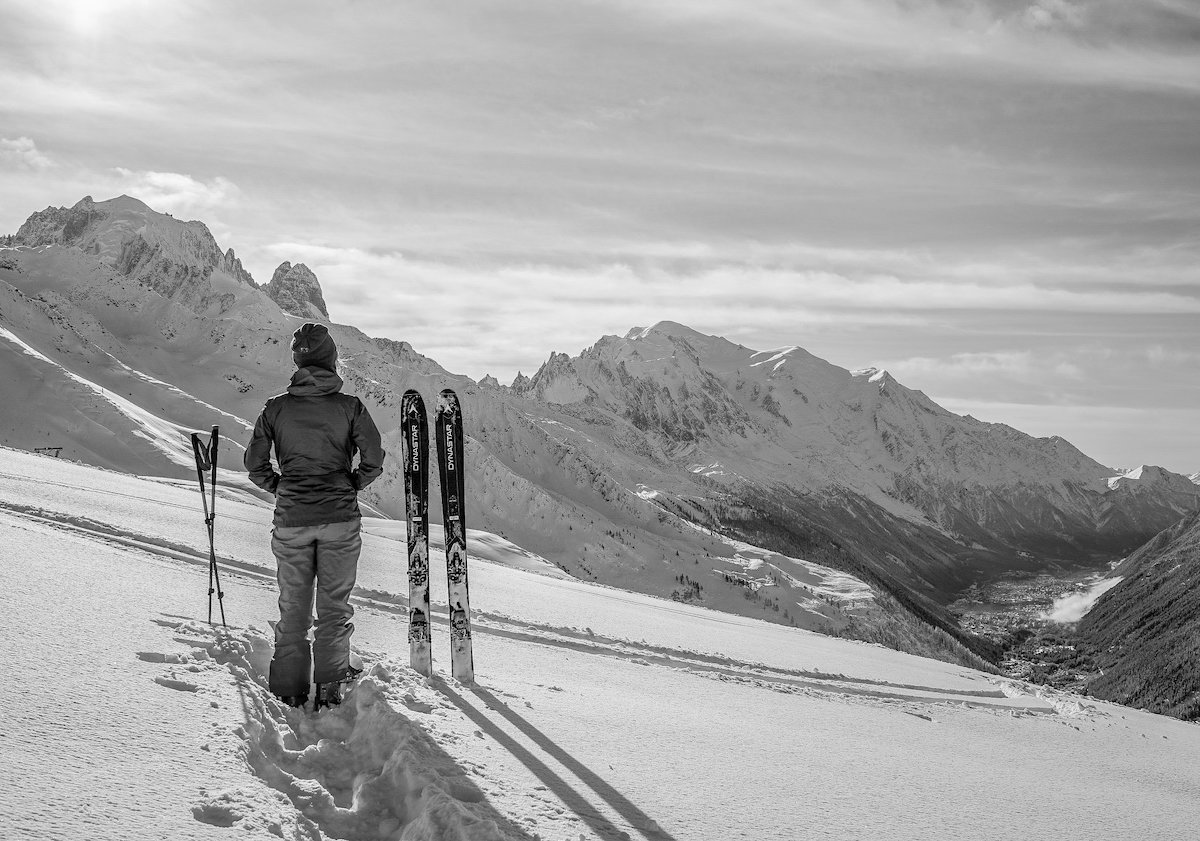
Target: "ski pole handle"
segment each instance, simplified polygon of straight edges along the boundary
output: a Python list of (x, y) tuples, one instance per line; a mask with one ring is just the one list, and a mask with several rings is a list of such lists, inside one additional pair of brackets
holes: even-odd
[[(201, 491), (202, 500), (204, 504), (206, 520), (210, 521), (215, 515), (218, 445), (219, 437), (219, 426), (213, 425), (208, 443), (202, 443), (200, 433), (192, 432), (191, 439)], [(205, 473), (210, 473), (211, 506), (210, 496), (206, 495), (205, 480)]]
[(209, 455), (209, 447), (202, 445), (200, 438), (200, 433), (193, 432), (191, 435), (191, 441), (198, 471), (202, 474), (211, 468), (211, 463)]
[(219, 433), (219, 427), (216, 425), (212, 426), (209, 448), (211, 469), (212, 473), (211, 478), (211, 488), (212, 498), (211, 515), (215, 518), (216, 487), (217, 481), (217, 464)]

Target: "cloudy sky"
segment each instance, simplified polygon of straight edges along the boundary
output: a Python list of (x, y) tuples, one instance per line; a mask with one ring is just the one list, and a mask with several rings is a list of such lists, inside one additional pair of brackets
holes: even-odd
[(203, 220), (263, 283), (282, 260), (307, 263), (318, 274), (335, 320), (411, 343), (452, 370), (507, 379), (535, 369), (553, 351), (577, 352), (602, 336), (670, 319), (762, 349), (797, 344), (845, 368), (880, 366), (952, 409), (1042, 435), (1060, 434), (1110, 466), (1156, 463), (1188, 473), (1200, 470), (1200, 9), (1194, 0), (490, 0), (323, 3), (0, 0), (0, 233), (13, 232), (33, 210), (129, 193), (166, 212)]

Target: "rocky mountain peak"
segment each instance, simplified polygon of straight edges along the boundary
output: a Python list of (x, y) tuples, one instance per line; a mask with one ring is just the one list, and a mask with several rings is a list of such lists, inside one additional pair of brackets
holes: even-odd
[(1188, 477), (1173, 473), (1157, 466), (1143, 465), (1108, 480), (1109, 488), (1116, 490), (1122, 490), (1129, 493), (1145, 493), (1167, 490), (1185, 494), (1196, 493), (1195, 483)]
[(521, 372), (518, 372), (510, 386), (512, 390), (518, 393), (523, 394), (528, 392), (532, 385), (532, 380)]
[(18, 230), (14, 238), (14, 244), (32, 247), (38, 247), (51, 245), (68, 246), (77, 244), (83, 237), (110, 214), (106, 209), (97, 207), (91, 196), (86, 196), (72, 207), (48, 207), (32, 214)]
[(77, 249), (120, 275), (183, 305), (194, 312), (226, 311), (235, 306), (238, 296), (237, 287), (220, 278), (214, 279), (214, 272), (221, 272), (240, 284), (254, 286), (253, 281), (232, 252), (222, 253), (211, 232), (202, 222), (177, 220), (170, 215), (157, 212), (141, 201), (126, 194), (99, 203), (88, 195), (71, 207), (49, 207), (30, 216), (12, 239), (15, 245), (37, 248), (45, 246)]
[(232, 248), (229, 248), (222, 257), (218, 267), (239, 282), (243, 283), (253, 288), (258, 288), (258, 284), (254, 280), (251, 274), (244, 267)]
[(679, 338), (701, 342), (719, 337), (708, 336), (683, 324), (667, 320), (663, 320), (648, 328), (640, 328), (636, 327), (627, 333), (625, 338), (632, 340), (639, 340), (658, 336), (668, 338)]
[[(360, 337), (369, 342), (382, 352), (384, 357), (389, 363), (427, 374), (446, 374), (445, 370), (433, 360), (415, 351), (409, 342), (383, 338), (368, 338), (364, 335)], [(351, 329), (341, 325), (338, 334), (338, 342), (342, 341), (341, 336), (344, 330)], [(347, 360), (343, 360), (344, 366)]]
[(693, 442), (711, 432), (739, 434), (749, 420), (746, 412), (723, 386), (716, 372), (732, 367), (726, 363), (735, 356), (746, 357), (749, 352), (719, 337), (709, 336), (673, 322), (661, 322), (650, 328), (633, 329), (625, 337), (605, 336), (574, 359), (566, 354), (553, 353), (532, 379), (527, 392), (541, 400), (556, 405), (586, 404), (625, 419), (640, 431), (657, 436), (667, 445)]
[(529, 381), (528, 386), (520, 389), (514, 381), (514, 389), (531, 393), (539, 399), (550, 403), (561, 404), (577, 403), (588, 399), (594, 393), (583, 382), (571, 357), (565, 353), (552, 352), (547, 360)]
[(881, 386), (894, 385), (899, 385), (898, 381), (885, 369), (881, 369), (874, 367), (855, 370), (851, 372), (852, 376), (856, 378), (866, 379), (870, 383), (876, 383)]
[(292, 264), (286, 261), (277, 267), (270, 282), (262, 290), (287, 313), (303, 317), (315, 317), (329, 319), (327, 307), (316, 275), (303, 263)]
[(645, 345), (641, 352), (644, 357), (647, 350), (661, 348), (673, 353), (680, 351), (697, 360), (702, 357), (714, 361), (741, 357), (746, 355), (748, 349), (721, 336), (709, 335), (673, 321), (662, 321), (649, 328), (631, 330), (625, 337), (627, 345), (635, 347)]
[[(111, 211), (122, 211), (147, 214), (166, 215), (170, 214), (158, 214), (148, 205), (142, 201), (126, 194), (123, 194), (119, 196), (101, 203), (102, 206)], [(84, 201), (90, 201), (91, 197), (85, 197)]]

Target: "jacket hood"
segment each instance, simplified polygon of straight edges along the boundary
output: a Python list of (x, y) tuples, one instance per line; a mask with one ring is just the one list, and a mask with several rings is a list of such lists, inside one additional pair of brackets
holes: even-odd
[(301, 367), (293, 375), (287, 392), (294, 396), (320, 396), (337, 393), (343, 387), (343, 380), (336, 373), (320, 367)]

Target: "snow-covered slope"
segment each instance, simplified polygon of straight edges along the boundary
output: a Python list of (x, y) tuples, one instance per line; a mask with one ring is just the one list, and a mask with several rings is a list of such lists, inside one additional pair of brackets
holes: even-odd
[[(207, 545), (197, 493), (187, 488), (0, 449), (0, 601), (9, 620), (0, 648), (11, 670), (0, 778), (0, 836), (17, 839), (120, 838), (226, 839), (230, 838), (578, 841), (706, 841), (729, 838), (1015, 839), (1186, 838), (1193, 831), (1200, 729), (1181, 722), (1038, 688), (931, 660), (519, 568), (500, 555), (471, 566), (473, 602), (477, 604), (477, 685), (420, 677), (405, 664), (404, 553), (395, 533), (365, 537), (354, 642), (368, 669), (341, 708), (314, 715), (284, 708), (264, 690), (275, 594), (268, 548), (270, 508), (234, 490), (218, 501), (217, 538), (229, 631), (206, 625)], [(435, 626), (435, 659), (444, 670), (447, 645), (444, 613)], [(444, 611), (444, 591), (435, 575), (434, 604)], [(488, 542), (473, 534), (471, 552)]]

